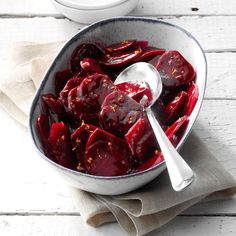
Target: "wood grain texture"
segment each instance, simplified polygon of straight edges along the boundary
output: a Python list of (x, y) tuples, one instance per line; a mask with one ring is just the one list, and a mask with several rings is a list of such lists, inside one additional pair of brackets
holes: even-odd
[[(197, 0), (193, 1), (185, 0), (180, 0), (176, 3), (171, 0), (140, 0), (138, 5), (136, 9), (130, 14), (135, 15), (141, 16), (146, 15), (160, 16), (167, 15), (169, 16), (174, 15), (214, 15), (236, 15), (236, 10), (234, 0), (225, 0), (227, 1), (219, 0)], [(48, 16), (63, 17), (54, 7), (50, 0), (23, 0), (19, 1), (11, 0), (6, 1), (0, 1), (0, 15), (17, 16)]]
[[(123, 236), (128, 234), (116, 223), (109, 224), (97, 228), (93, 228), (85, 224), (80, 216), (0, 216), (0, 231), (3, 236), (24, 235), (40, 235), (49, 236), (53, 235), (60, 236), (76, 236), (80, 235), (85, 236), (89, 236), (93, 235), (100, 236), (104, 235)], [(190, 236), (220, 236), (224, 235), (231, 236), (235, 236), (236, 232), (236, 217), (183, 217), (181, 216), (176, 218), (167, 225), (158, 230), (148, 234), (148, 236), (184, 236), (182, 235)]]

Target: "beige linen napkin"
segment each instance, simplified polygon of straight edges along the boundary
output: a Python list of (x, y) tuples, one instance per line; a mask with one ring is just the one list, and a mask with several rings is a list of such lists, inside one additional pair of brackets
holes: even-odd
[[(126, 230), (129, 235), (143, 235), (156, 229), (167, 223), (177, 215), (189, 207), (202, 200), (213, 200), (231, 196), (236, 193), (236, 184), (234, 179), (220, 164), (208, 150), (204, 143), (193, 133), (192, 133), (181, 151), (182, 156), (185, 157), (195, 173), (195, 180), (187, 189), (181, 192), (172, 191), (167, 172), (162, 173), (159, 177), (147, 185), (133, 192), (117, 196), (102, 196), (93, 194), (77, 189), (71, 188), (72, 195), (79, 212), (85, 221), (90, 225), (95, 227), (108, 222), (117, 221)], [(12, 52), (6, 62), (5, 74), (1, 75), (1, 82), (4, 76), (4, 80), (0, 85), (0, 104), (9, 114), (23, 125), (27, 126), (27, 117), (32, 99), (32, 97), (50, 63), (58, 51), (62, 46), (64, 42), (57, 42), (48, 44), (26, 43), (17, 43), (12, 48)]]

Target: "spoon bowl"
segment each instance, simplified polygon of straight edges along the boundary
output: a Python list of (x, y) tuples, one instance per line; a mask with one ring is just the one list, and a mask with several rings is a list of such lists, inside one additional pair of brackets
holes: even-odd
[(162, 86), (162, 81), (160, 75), (154, 66), (148, 63), (142, 62), (138, 62), (123, 70), (121, 74), (116, 78), (115, 83), (116, 84), (118, 84), (129, 81), (130, 82), (143, 82), (147, 83), (151, 91), (152, 95), (152, 102), (148, 105), (151, 106), (156, 102), (157, 98), (158, 99), (162, 92), (163, 84)]
[(155, 67), (148, 63), (142, 62), (138, 62), (128, 67), (123, 71), (119, 75), (115, 81), (115, 85), (124, 82), (143, 82), (147, 83), (151, 91), (152, 95), (152, 101), (144, 110), (151, 125), (155, 135), (157, 141), (164, 156), (170, 179), (172, 186), (175, 191), (180, 191), (187, 187), (187, 186), (191, 184), (194, 178), (193, 172), (186, 162), (184, 160), (173, 146), (165, 134), (157, 120), (154, 115), (151, 108), (161, 94), (162, 90), (162, 82), (161, 77)]

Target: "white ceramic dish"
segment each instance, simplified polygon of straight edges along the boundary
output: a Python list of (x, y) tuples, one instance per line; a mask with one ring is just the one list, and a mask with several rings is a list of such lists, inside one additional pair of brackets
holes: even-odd
[(101, 21), (87, 27), (78, 32), (75, 36), (68, 41), (59, 53), (48, 70), (36, 94), (31, 108), (29, 126), (34, 145), (40, 156), (44, 158), (50, 166), (52, 166), (70, 185), (91, 192), (101, 194), (112, 195), (125, 193), (136, 189), (146, 184), (158, 176), (166, 168), (164, 162), (145, 171), (128, 175), (115, 177), (102, 177), (85, 174), (68, 169), (55, 163), (46, 157), (42, 150), (37, 131), (35, 126), (37, 117), (40, 113), (39, 101), (42, 94), (54, 92), (53, 85), (54, 77), (55, 73), (67, 68), (72, 53), (79, 44), (83, 42), (90, 41), (95, 38), (100, 41), (109, 44), (131, 38), (141, 40), (147, 40), (152, 45), (167, 49), (175, 49), (181, 52), (186, 59), (193, 65), (197, 72), (196, 83), (199, 88), (199, 98), (193, 111), (189, 118), (189, 122), (186, 130), (177, 148), (179, 150), (184, 143), (191, 130), (193, 124), (196, 119), (200, 109), (203, 98), (206, 83), (207, 67), (206, 59), (203, 51), (200, 45), (192, 35), (180, 27), (167, 23), (161, 21), (144, 18), (128, 17), (121, 17), (117, 18), (113, 18)]
[(80, 9), (91, 10), (95, 10), (107, 8), (121, 4), (128, 0), (98, 0), (100, 1), (94, 0), (57, 0), (57, 2), (62, 4), (63, 5), (74, 8)]
[(102, 8), (101, 7), (101, 6), (97, 8), (92, 8), (92, 7), (89, 9), (79, 8), (79, 6), (75, 7), (72, 7), (72, 5), (67, 5), (63, 4), (57, 0), (52, 0), (52, 1), (54, 5), (58, 10), (60, 12), (68, 18), (74, 21), (85, 24), (89, 24), (106, 18), (117, 16), (122, 16), (127, 14), (133, 10), (137, 5), (138, 4), (138, 0), (129, 0), (123, 1), (118, 4), (114, 5), (109, 5), (108, 7)]

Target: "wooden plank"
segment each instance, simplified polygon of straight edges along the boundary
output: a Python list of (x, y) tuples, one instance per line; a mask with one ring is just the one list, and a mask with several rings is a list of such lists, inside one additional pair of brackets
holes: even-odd
[(223, 99), (226, 98), (235, 99), (236, 97), (236, 82), (235, 78), (236, 70), (236, 53), (207, 53), (206, 56), (207, 56), (208, 68), (207, 84), (205, 97), (208, 98), (219, 98)]
[[(80, 216), (0, 216), (0, 230), (1, 234), (6, 236), (19, 235), (42, 235), (47, 236), (51, 235), (64, 236), (74, 236), (78, 235), (89, 236), (93, 235), (102, 236), (112, 235), (117, 236), (127, 235), (127, 233), (116, 223), (107, 224), (97, 228), (93, 228), (85, 224)], [(177, 217), (161, 229), (159, 229), (147, 235), (152, 236), (165, 236), (169, 235), (174, 236), (184, 236), (182, 235), (190, 236), (206, 236), (210, 235), (219, 236), (225, 235), (230, 236), (234, 236), (236, 233), (236, 217)]]
[[(47, 17), (41, 18), (35, 17), (37, 18), (25, 19), (0, 19), (0, 34), (5, 36), (0, 38), (0, 50), (13, 41), (27, 40), (40, 41), (48, 41), (68, 39), (80, 29), (85, 26), (70, 21), (66, 19), (58, 19)], [(236, 51), (236, 42), (234, 39), (233, 35), (236, 35), (236, 16), (200, 17), (175, 17), (170, 19), (166, 18), (162, 18), (166, 21), (176, 24), (189, 30), (199, 41), (206, 51)]]
[[(0, 128), (1, 132), (0, 139), (1, 147), (0, 170), (1, 202), (0, 200), (0, 213), (43, 213), (78, 213), (72, 201), (69, 191), (62, 181), (47, 165), (45, 161), (40, 158), (32, 147), (31, 142), (25, 129), (18, 124), (13, 120), (9, 118), (7, 114), (0, 110)], [(205, 100), (198, 119), (194, 127), (195, 132), (206, 143), (209, 148), (221, 162), (230, 173), (236, 177), (236, 161), (234, 157), (236, 152), (236, 141), (235, 137), (236, 129), (236, 100)], [(188, 214), (231, 214), (236, 212), (236, 198), (231, 200), (208, 203), (196, 208), (192, 211), (188, 211)]]
[[(235, 15), (236, 13), (235, 3), (234, 0), (227, 0), (227, 2), (220, 0), (207, 0), (209, 1), (201, 0), (197, 0), (193, 1), (183, 0), (176, 1), (170, 0), (165, 0), (164, 2), (161, 0), (140, 0), (138, 5), (136, 9), (130, 15), (136, 15), (140, 16), (147, 15), (159, 16), (168, 15), (216, 15)], [(6, 1), (0, 1), (0, 15), (21, 16), (36, 16), (34, 15), (43, 16), (50, 16), (63, 17), (54, 7), (50, 0), (43, 0), (39, 1), (35, 0), (23, 0), (19, 1), (11, 0)]]

